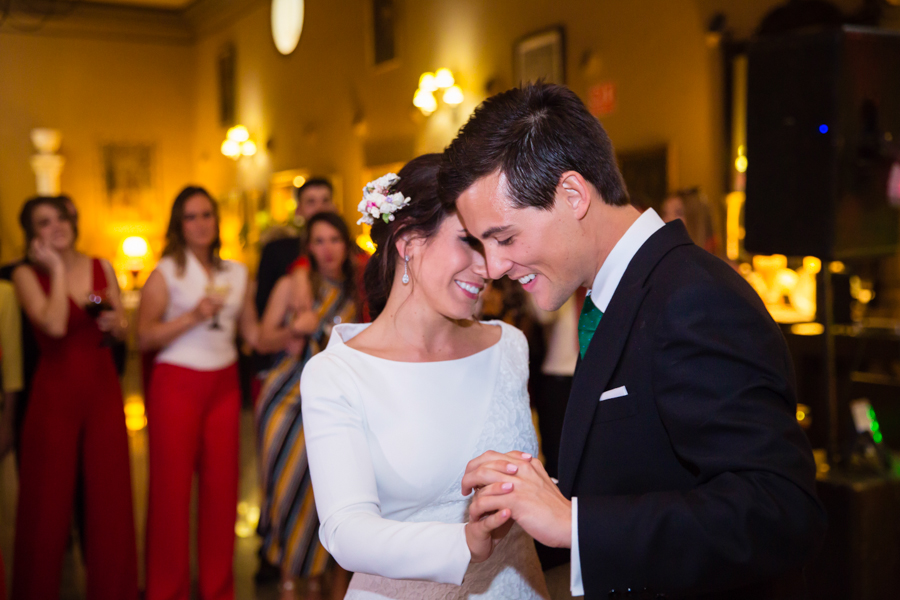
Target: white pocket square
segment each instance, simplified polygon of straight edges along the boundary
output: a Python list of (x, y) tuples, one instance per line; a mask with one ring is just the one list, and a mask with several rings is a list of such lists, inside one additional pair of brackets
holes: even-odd
[(626, 396), (629, 395), (625, 386), (622, 386), (617, 388), (611, 389), (601, 394), (599, 401), (604, 401), (610, 399)]

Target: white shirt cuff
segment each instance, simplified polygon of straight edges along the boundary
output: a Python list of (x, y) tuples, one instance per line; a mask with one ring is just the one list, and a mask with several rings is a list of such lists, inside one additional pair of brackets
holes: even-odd
[(578, 516), (577, 497), (571, 498), (572, 508), (571, 545), (570, 584), (570, 592), (573, 597), (585, 595), (582, 578), (582, 574), (578, 541)]

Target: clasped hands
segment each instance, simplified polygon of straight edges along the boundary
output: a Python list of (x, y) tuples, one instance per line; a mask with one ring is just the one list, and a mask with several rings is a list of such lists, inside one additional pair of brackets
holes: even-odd
[(466, 540), (474, 562), (485, 561), (515, 521), (538, 542), (551, 547), (569, 547), (571, 543), (571, 502), (563, 496), (540, 462), (529, 454), (517, 451), (504, 454), (492, 451), (488, 451), (468, 463), (462, 482), (462, 494), (467, 495), (474, 490), (475, 494), (469, 508), (469, 522), (466, 526)]

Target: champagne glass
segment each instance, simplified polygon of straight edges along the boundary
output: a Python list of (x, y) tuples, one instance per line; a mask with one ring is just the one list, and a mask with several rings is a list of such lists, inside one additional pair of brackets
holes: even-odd
[[(206, 286), (205, 293), (219, 302), (224, 305), (228, 295), (231, 290), (231, 285), (227, 283), (217, 283), (211, 280)], [(215, 330), (223, 329), (222, 328), (219, 322), (219, 315), (220, 310), (213, 315), (212, 322), (208, 329)]]
[[(87, 301), (84, 307), (85, 312), (95, 321), (103, 312), (115, 310), (113, 306), (107, 297), (108, 291), (105, 289), (93, 291), (88, 294)], [(104, 331), (101, 342), (100, 347), (109, 347), (113, 345), (114, 339), (110, 331)]]

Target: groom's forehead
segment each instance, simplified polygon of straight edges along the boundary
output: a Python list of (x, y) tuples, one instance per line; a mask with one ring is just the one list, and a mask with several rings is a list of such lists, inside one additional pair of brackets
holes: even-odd
[(460, 200), (470, 208), (478, 208), (480, 214), (486, 213), (506, 213), (512, 206), (508, 180), (505, 174), (499, 170), (495, 172), (477, 179), (463, 194)]

